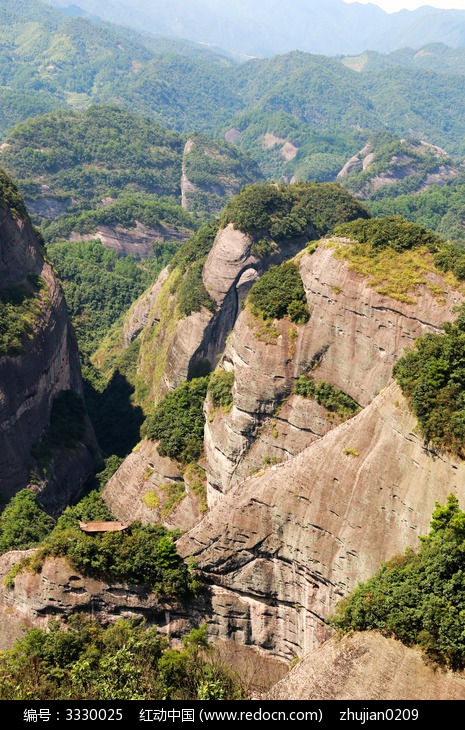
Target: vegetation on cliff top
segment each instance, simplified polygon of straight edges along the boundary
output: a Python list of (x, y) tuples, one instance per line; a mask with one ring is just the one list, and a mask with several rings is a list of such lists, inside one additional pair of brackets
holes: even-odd
[(349, 193), (335, 183), (298, 183), (290, 185), (264, 183), (246, 187), (226, 205), (220, 220), (222, 226), (232, 223), (234, 227), (250, 235), (257, 242), (262, 239), (282, 243), (297, 238), (302, 238), (306, 240), (323, 236), (338, 223), (368, 216), (366, 209)]
[(13, 183), (10, 177), (0, 168), (0, 206), (3, 208), (8, 210), (14, 219), (19, 218), (26, 220), (30, 220), (22, 197), (18, 190), (17, 186)]
[(25, 569), (38, 571), (47, 557), (66, 557), (78, 571), (85, 575), (108, 581), (144, 586), (160, 597), (182, 600), (201, 589), (201, 583), (192, 563), (183, 561), (176, 551), (175, 541), (180, 533), (171, 532), (161, 525), (143, 525), (138, 522), (130, 523), (125, 531), (90, 534), (80, 531), (79, 522), (115, 520), (113, 516), (101, 498), (97, 490), (92, 491), (77, 504), (66, 508), (56, 521), (44, 513), (39, 507), (33, 494), (27, 490), (22, 490), (11, 500), (0, 516), (0, 551), (33, 547), (38, 548), (32, 556), (17, 564), (5, 579), (6, 585), (12, 585), (17, 574)]
[(113, 702), (119, 700), (238, 700), (247, 697), (240, 677), (220, 660), (214, 648), (208, 641), (205, 625), (193, 629), (184, 637), (181, 648), (171, 648), (168, 638), (141, 621), (119, 619), (115, 623), (105, 626), (82, 614), (70, 616), (65, 625), (51, 619), (47, 628), (32, 628), (15, 645), (0, 656), (0, 695), (3, 700), (108, 700)]
[[(17, 575), (24, 570), (39, 571), (47, 557), (65, 557), (83, 575), (110, 582), (142, 586), (162, 599), (167, 598), (182, 601), (201, 589), (201, 581), (192, 563), (182, 561), (176, 550), (175, 539), (179, 534), (169, 532), (163, 525), (144, 525), (134, 521), (123, 531), (89, 534), (81, 531), (75, 516), (90, 511), (78, 509), (68, 508), (64, 516), (60, 517), (55, 528), (43, 540), (32, 556), (16, 564), (5, 580), (5, 585), (12, 586)], [(96, 504), (92, 504), (90, 512), (97, 521), (113, 519), (103, 505), (98, 510)]]
[(463, 619), (465, 608), (465, 583), (463, 567), (465, 556), (465, 513), (459, 507), (458, 500), (454, 495), (450, 495), (445, 506), (437, 504), (432, 516), (431, 529), (428, 535), (420, 538), (420, 547), (416, 553), (411, 549), (385, 563), (374, 577), (359, 586), (347, 597), (340, 602), (330, 622), (333, 627), (346, 631), (378, 630), (387, 636), (393, 636), (409, 646), (419, 646), (430, 660), (454, 670), (463, 670), (465, 666), (465, 640), (463, 630)]
[(442, 185), (434, 185), (423, 191), (410, 194), (400, 194), (396, 197), (385, 197), (365, 202), (373, 216), (388, 216), (400, 213), (403, 217), (435, 232), (446, 240), (454, 241), (463, 249), (464, 237), (463, 221), (465, 217), (465, 185), (463, 173), (454, 179)]
[(281, 319), (287, 316), (295, 323), (302, 324), (308, 320), (308, 311), (305, 291), (298, 267), (292, 262), (286, 262), (278, 266), (271, 266), (253, 285), (249, 293), (248, 299), (253, 314), (266, 320), (275, 319)]
[(358, 219), (346, 223), (340, 222), (333, 231), (337, 235), (350, 237), (360, 243), (370, 244), (374, 251), (389, 248), (399, 252), (422, 246), (426, 246), (432, 252), (438, 251), (444, 243), (440, 237), (419, 225), (405, 220), (399, 215), (380, 218)]
[(177, 460), (184, 464), (196, 461), (200, 455), (203, 447), (204, 424), (205, 420), (203, 407), (207, 392), (209, 380), (209, 376), (182, 383), (172, 392), (165, 396), (152, 413), (147, 418), (141, 431), (142, 435), (150, 439), (159, 441), (158, 448), (160, 455), (169, 457)]
[(324, 381), (315, 381), (310, 375), (302, 374), (296, 381), (293, 389), (295, 393), (303, 397), (316, 400), (318, 404), (324, 406), (328, 411), (336, 413), (343, 419), (349, 418), (356, 414), (360, 409), (358, 403), (345, 392)]
[(178, 555), (173, 537), (164, 526), (143, 525), (137, 522), (132, 522), (125, 531), (90, 534), (83, 532), (76, 523), (71, 527), (62, 527), (59, 522), (56, 528), (42, 544), (30, 562), (32, 568), (39, 568), (47, 556), (63, 556), (68, 558), (78, 571), (83, 574), (118, 583), (126, 583), (145, 586), (158, 596), (181, 599), (200, 587), (196, 574)]
[[(335, 226), (334, 235), (351, 239), (351, 243), (332, 242), (336, 249), (335, 256), (348, 261), (351, 269), (369, 279), (369, 284), (380, 293), (406, 303), (413, 304), (422, 285), (440, 302), (444, 301), (444, 291), (447, 287), (460, 288), (459, 279), (465, 278), (465, 254), (452, 244), (447, 243), (431, 231), (396, 215), (377, 219), (357, 220)], [(447, 279), (443, 276), (443, 283), (433, 276), (441, 272), (448, 275)]]

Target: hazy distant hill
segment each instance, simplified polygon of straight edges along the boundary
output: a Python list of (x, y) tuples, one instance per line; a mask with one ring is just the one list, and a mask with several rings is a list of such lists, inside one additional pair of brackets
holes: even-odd
[(377, 69), (385, 69), (389, 67), (402, 66), (423, 70), (456, 75), (465, 75), (465, 47), (454, 48), (443, 43), (430, 43), (418, 49), (407, 47), (386, 54), (370, 51), (354, 56), (348, 56), (343, 59), (344, 65), (353, 70), (361, 72), (368, 72)]
[[(76, 0), (72, 12), (76, 12), (76, 6), (103, 19), (127, 25), (141, 31), (187, 39), (222, 48), (243, 56), (267, 56), (298, 50), (329, 55), (359, 53), (368, 49), (386, 52), (407, 46), (418, 48), (431, 42), (443, 42), (455, 47), (465, 45), (465, 11), (441, 10), (425, 7), (415, 10), (388, 14), (375, 5), (347, 4), (340, 0), (289, 0), (284, 3), (279, 0), (230, 0), (226, 3), (215, 0), (172, 0), (168, 3), (163, 0), (121, 0), (110, 2), (106, 0)], [(70, 0), (47, 0), (52, 4), (62, 7), (71, 6)]]

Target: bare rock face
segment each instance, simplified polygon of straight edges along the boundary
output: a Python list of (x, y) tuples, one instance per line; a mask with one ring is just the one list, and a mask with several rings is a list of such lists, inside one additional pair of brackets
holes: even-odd
[(226, 296), (245, 269), (258, 263), (258, 259), (251, 254), (252, 241), (249, 236), (229, 224), (226, 228), (220, 230), (216, 237), (214, 244), (207, 258), (203, 271), (203, 280), (207, 289), (218, 305), (222, 304)]
[(427, 665), (418, 651), (407, 647), (398, 641), (386, 638), (375, 632), (365, 632), (346, 636), (342, 639), (332, 638), (306, 657), (268, 692), (261, 698), (269, 700), (407, 700), (465, 700), (465, 674), (439, 670)]
[(336, 179), (342, 179), (350, 175), (359, 173), (367, 167), (367, 164), (366, 160), (372, 161), (373, 157), (372, 145), (369, 143), (355, 155), (348, 160), (338, 174)]
[[(35, 322), (32, 337), (26, 341), (21, 354), (0, 357), (0, 493), (7, 499), (29, 484), (29, 470), (33, 462), (31, 448), (40, 441), (49, 424), (51, 410), (54, 399), (62, 391), (71, 390), (80, 395), (83, 390), (76, 342), (70, 327), (63, 295), (50, 265), (44, 261), (28, 219), (14, 219), (5, 207), (0, 207), (0, 266), (2, 287), (27, 284), (27, 277), (40, 275), (44, 285), (39, 319)], [(55, 451), (47, 474), (38, 487), (42, 504), (51, 511), (64, 507), (81, 493), (84, 483), (93, 470), (94, 458), (87, 446), (81, 444), (72, 452)], [(95, 438), (89, 423), (88, 434), (90, 442)]]
[[(204, 307), (187, 317), (181, 317), (177, 309), (176, 284), (179, 279), (177, 273), (165, 269), (160, 274), (155, 284), (130, 309), (123, 326), (123, 346), (128, 346), (136, 337), (140, 336), (140, 350), (137, 371), (147, 390), (147, 403), (159, 402), (166, 393), (174, 389), (189, 377), (193, 355), (201, 346), (205, 336), (205, 332), (214, 315)], [(105, 350), (96, 352), (95, 359), (99, 365), (104, 365)]]
[(3, 580), (13, 565), (32, 551), (22, 553), (14, 552), (0, 556), (0, 614), (7, 618), (8, 625), (0, 630), (0, 645), (3, 649), (12, 646), (28, 627), (45, 627), (50, 619), (62, 620), (74, 613), (84, 613), (98, 617), (102, 622), (112, 622), (119, 618), (145, 618), (149, 625), (158, 626), (160, 631), (176, 636), (190, 628), (198, 617), (195, 608), (161, 601), (144, 587), (110, 583), (82, 576), (63, 558), (47, 558), (40, 573), (32, 573), (26, 570), (17, 575), (14, 580), (14, 587), (6, 587)]
[(168, 268), (166, 267), (159, 274), (155, 283), (150, 287), (148, 291), (141, 296), (130, 309), (124, 320), (123, 333), (124, 343), (126, 347), (136, 338), (145, 327), (153, 325), (160, 320), (161, 313), (160, 308), (157, 304), (161, 289), (168, 276)]
[(205, 287), (217, 305), (217, 311), (206, 327), (203, 339), (197, 350), (193, 353), (190, 365), (189, 374), (194, 371), (198, 363), (207, 362), (211, 368), (215, 368), (225, 348), (228, 336), (232, 331), (241, 310), (241, 306), (255, 280), (270, 267), (291, 258), (299, 252), (304, 244), (304, 239), (295, 239), (277, 247), (273, 253), (263, 258), (256, 256), (253, 251), (252, 240), (248, 235), (234, 228), (231, 223), (218, 232), (213, 245), (204, 264), (202, 276)]
[[(240, 307), (255, 280), (270, 266), (294, 256), (304, 245), (302, 240), (295, 240), (275, 249), (272, 255), (262, 258), (256, 257), (252, 252), (252, 239), (229, 225), (218, 233), (203, 268), (202, 276), (204, 285), (216, 303), (217, 309), (214, 314), (205, 308), (181, 318), (177, 307), (176, 288), (179, 283), (179, 272), (164, 270), (153, 287), (134, 304), (125, 320), (123, 338), (126, 348), (139, 334), (141, 339), (138, 373), (147, 386), (150, 399), (158, 402), (166, 392), (175, 388), (185, 380), (215, 368), (224, 350), (227, 338), (234, 326), (240, 311)], [(97, 364), (102, 365), (102, 357), (98, 352), (95, 357)]]
[(132, 255), (136, 258), (141, 259), (149, 257), (152, 253), (153, 242), (174, 241), (185, 241), (191, 234), (190, 230), (161, 223), (154, 227), (148, 227), (138, 221), (134, 228), (126, 228), (120, 225), (110, 226), (99, 226), (93, 234), (86, 234), (72, 233), (69, 237), (69, 241), (86, 241), (99, 239), (103, 246), (125, 255)]
[(29, 275), (37, 275), (42, 271), (43, 261), (30, 221), (22, 218), (13, 218), (9, 210), (4, 206), (0, 206), (0, 281), (2, 287), (10, 287), (21, 283)]
[(452, 491), (463, 501), (465, 464), (455, 459), (430, 453), (415, 432), (415, 422), (398, 387), (393, 383), (356, 416), (335, 428), (291, 459), (238, 483), (214, 505), (200, 524), (179, 540), (178, 547), (182, 555), (193, 555), (213, 586), (211, 631), (221, 636), (234, 634), (238, 640), (261, 647), (287, 659), (314, 649), (329, 636), (324, 620), (331, 614), (338, 600), (376, 572), (382, 561), (402, 552), (409, 546), (416, 548), (419, 535), (427, 533), (436, 501), (444, 503)]
[[(122, 521), (140, 520), (145, 523), (154, 524), (162, 523), (169, 528), (178, 528), (184, 531), (189, 530), (200, 521), (204, 507), (199, 492), (206, 491), (202, 481), (199, 485), (199, 477), (189, 479), (189, 473), (182, 474), (177, 463), (167, 457), (161, 457), (158, 453), (156, 443), (144, 439), (138, 446), (124, 461), (120, 467), (107, 483), (102, 494), (103, 499), (113, 514)], [(172, 510), (167, 507), (170, 491), (174, 489), (180, 493), (179, 500)], [(192, 482), (197, 485), (197, 490), (192, 488)]]
[(269, 462), (289, 459), (340, 422), (314, 402), (291, 394), (297, 376), (310, 371), (316, 381), (325, 381), (348, 394), (362, 407), (367, 406), (389, 381), (394, 363), (416, 338), (428, 332), (437, 332), (443, 322), (455, 318), (454, 308), (463, 301), (463, 295), (448, 288), (440, 275), (431, 274), (433, 283), (445, 293), (440, 301), (424, 287), (417, 302), (410, 304), (393, 300), (370, 287), (365, 278), (352, 272), (344, 261), (334, 257), (334, 250), (323, 242), (312, 255), (305, 253), (298, 258), (310, 316), (306, 325), (295, 325), (284, 319), (267, 328), (246, 309), (241, 312), (230, 336), (220, 363), (223, 368), (234, 372), (233, 405), (228, 414), (218, 414), (207, 418), (205, 434), (209, 499), (216, 500), (215, 492), (224, 492)]
[[(418, 179), (416, 191), (425, 190), (432, 185), (444, 184), (448, 181), (457, 177), (460, 173), (460, 168), (452, 163), (446, 151), (441, 148), (423, 141), (415, 142), (402, 138), (399, 142), (399, 151), (391, 156), (389, 160), (384, 159), (385, 151), (380, 158), (375, 142), (370, 142), (361, 150), (347, 161), (338, 174), (337, 179), (348, 186), (359, 198), (366, 199), (381, 188), (394, 185), (406, 178)], [(384, 163), (384, 168), (376, 174), (370, 171), (374, 164), (379, 163), (382, 159)], [(430, 172), (425, 171), (425, 167), (429, 168)]]

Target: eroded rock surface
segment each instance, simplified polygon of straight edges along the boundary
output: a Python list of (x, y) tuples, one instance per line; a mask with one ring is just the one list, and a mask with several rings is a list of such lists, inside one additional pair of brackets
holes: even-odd
[(179, 540), (178, 547), (183, 555), (193, 555), (214, 587), (212, 631), (221, 636), (236, 632), (239, 640), (269, 649), (275, 654), (289, 658), (315, 648), (329, 636), (324, 620), (332, 613), (338, 600), (377, 571), (382, 561), (418, 545), (418, 537), (427, 532), (436, 501), (444, 503), (451, 492), (457, 493), (460, 502), (464, 497), (465, 464), (461, 461), (431, 453), (416, 433), (416, 422), (396, 385), (392, 384), (354, 418), (340, 425), (287, 461), (238, 483), (216, 502), (202, 522)]
[(270, 700), (420, 700), (465, 700), (465, 675), (439, 669), (425, 663), (419, 651), (407, 647), (398, 641), (386, 638), (375, 632), (364, 632), (347, 636), (341, 639), (333, 638), (325, 643), (316, 651), (303, 658), (289, 674), (273, 686), (262, 698)]
[[(26, 219), (14, 218), (6, 208), (0, 207), (0, 287), (27, 286), (31, 276), (41, 278), (43, 289), (37, 296), (40, 301), (40, 315), (34, 319), (31, 337), (24, 341), (22, 351), (18, 354), (0, 356), (0, 493), (7, 499), (28, 485), (33, 458), (31, 450), (40, 440), (49, 425), (53, 401), (63, 391), (70, 390), (82, 395), (82, 381), (77, 346), (69, 321), (63, 294), (51, 266), (44, 261), (30, 222)], [(47, 472), (36, 487), (43, 505), (53, 513), (78, 497), (94, 467), (94, 456), (83, 442), (73, 450), (55, 450)], [(90, 423), (87, 421), (88, 443), (95, 442)]]
[(241, 312), (226, 345), (220, 364), (223, 368), (234, 372), (233, 405), (228, 414), (208, 414), (205, 435), (209, 499), (215, 500), (215, 492), (225, 492), (252, 472), (261, 469), (266, 461), (287, 460), (340, 422), (313, 401), (292, 394), (293, 385), (299, 375), (310, 372), (316, 381), (324, 381), (348, 394), (361, 407), (367, 406), (389, 381), (394, 363), (416, 338), (428, 332), (438, 332), (443, 322), (455, 318), (455, 309), (464, 299), (462, 294), (447, 287), (442, 277), (431, 273), (432, 283), (444, 292), (442, 300), (433, 296), (426, 287), (422, 288), (414, 304), (399, 302), (379, 293), (369, 286), (365, 278), (352, 272), (346, 263), (334, 257), (334, 249), (322, 243), (312, 255), (305, 253), (298, 258), (310, 316), (306, 325), (294, 325), (288, 320), (282, 320), (267, 327), (247, 310)]
[[(167, 457), (161, 457), (158, 453), (156, 443), (144, 439), (127, 458), (105, 486), (102, 497), (114, 515), (122, 521), (140, 520), (145, 523), (154, 524), (162, 523), (171, 528), (178, 528), (184, 531), (189, 530), (199, 522), (202, 516), (203, 503), (198, 490), (205, 491), (205, 486), (201, 484), (196, 491), (191, 488), (196, 479), (189, 480), (188, 474), (182, 474), (178, 463)], [(167, 509), (168, 494), (175, 487), (180, 494), (179, 501), (173, 509)]]
[(0, 646), (5, 649), (14, 644), (15, 640), (20, 637), (25, 629), (35, 626), (45, 627), (50, 619), (62, 620), (74, 613), (85, 613), (104, 622), (112, 622), (119, 618), (145, 618), (148, 624), (158, 626), (159, 630), (176, 637), (194, 625), (205, 608), (199, 600), (197, 607), (161, 600), (144, 587), (112, 583), (82, 576), (65, 558), (47, 558), (40, 572), (32, 573), (26, 570), (17, 575), (14, 580), (14, 587), (6, 587), (3, 580), (13, 565), (32, 551), (24, 553), (14, 552), (0, 556)]

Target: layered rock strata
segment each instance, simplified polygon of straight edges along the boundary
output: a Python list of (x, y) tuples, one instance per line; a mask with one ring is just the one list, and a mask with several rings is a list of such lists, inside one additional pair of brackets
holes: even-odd
[(331, 244), (322, 243), (313, 254), (303, 253), (298, 260), (309, 309), (309, 321), (304, 325), (294, 325), (288, 320), (282, 320), (267, 327), (247, 310), (241, 312), (226, 345), (220, 364), (223, 369), (234, 372), (233, 405), (228, 414), (208, 412), (205, 433), (205, 444), (210, 504), (216, 500), (215, 492), (225, 492), (267, 463), (289, 459), (341, 421), (314, 401), (292, 394), (295, 381), (302, 373), (311, 374), (315, 381), (324, 381), (348, 394), (361, 407), (366, 407), (389, 381), (394, 363), (416, 338), (428, 332), (439, 332), (443, 323), (455, 317), (455, 307), (465, 300), (461, 293), (448, 288), (441, 275), (430, 272), (431, 281), (441, 292), (441, 297), (434, 296), (426, 286), (416, 293), (414, 304), (396, 301), (370, 287), (366, 278), (352, 272), (345, 261), (335, 258)]
[(465, 464), (458, 460), (430, 452), (416, 432), (416, 422), (396, 384), (391, 384), (354, 418), (340, 425), (287, 461), (238, 483), (217, 501), (201, 523), (180, 539), (178, 547), (182, 555), (193, 555), (211, 583), (213, 589), (211, 632), (220, 636), (235, 634), (238, 641), (259, 646), (288, 659), (316, 648), (331, 635), (325, 622), (339, 600), (361, 582), (374, 574), (382, 562), (410, 547), (417, 548), (419, 536), (428, 532), (430, 518), (437, 501), (444, 503), (452, 491), (464, 502)]
[[(63, 294), (51, 267), (43, 258), (32, 227), (27, 217), (14, 217), (5, 205), (0, 207), (0, 286), (4, 289), (21, 286), (30, 287), (29, 278), (41, 277), (43, 289), (40, 293), (40, 314), (36, 317), (31, 334), (24, 342), (21, 353), (0, 356), (0, 492), (6, 499), (28, 485), (34, 461), (31, 451), (38, 444), (49, 425), (53, 401), (62, 391), (71, 390), (82, 396), (82, 382), (76, 341), (71, 330)], [(54, 512), (76, 499), (82, 491), (84, 484), (94, 467), (94, 455), (83, 442), (71, 450), (55, 450), (46, 473), (34, 487), (40, 494), (40, 500), (49, 511)], [(91, 425), (87, 420), (88, 443), (96, 447)]]
[(197, 607), (160, 600), (145, 587), (112, 583), (82, 576), (63, 558), (47, 558), (40, 572), (32, 573), (26, 570), (15, 577), (13, 589), (4, 586), (4, 579), (13, 565), (32, 551), (7, 553), (0, 557), (0, 647), (5, 648), (13, 645), (26, 629), (33, 627), (46, 627), (50, 619), (63, 620), (75, 613), (82, 613), (97, 617), (103, 622), (113, 622), (117, 619), (145, 618), (149, 625), (157, 626), (161, 632), (174, 636), (180, 636), (199, 620), (204, 607), (200, 600)]

